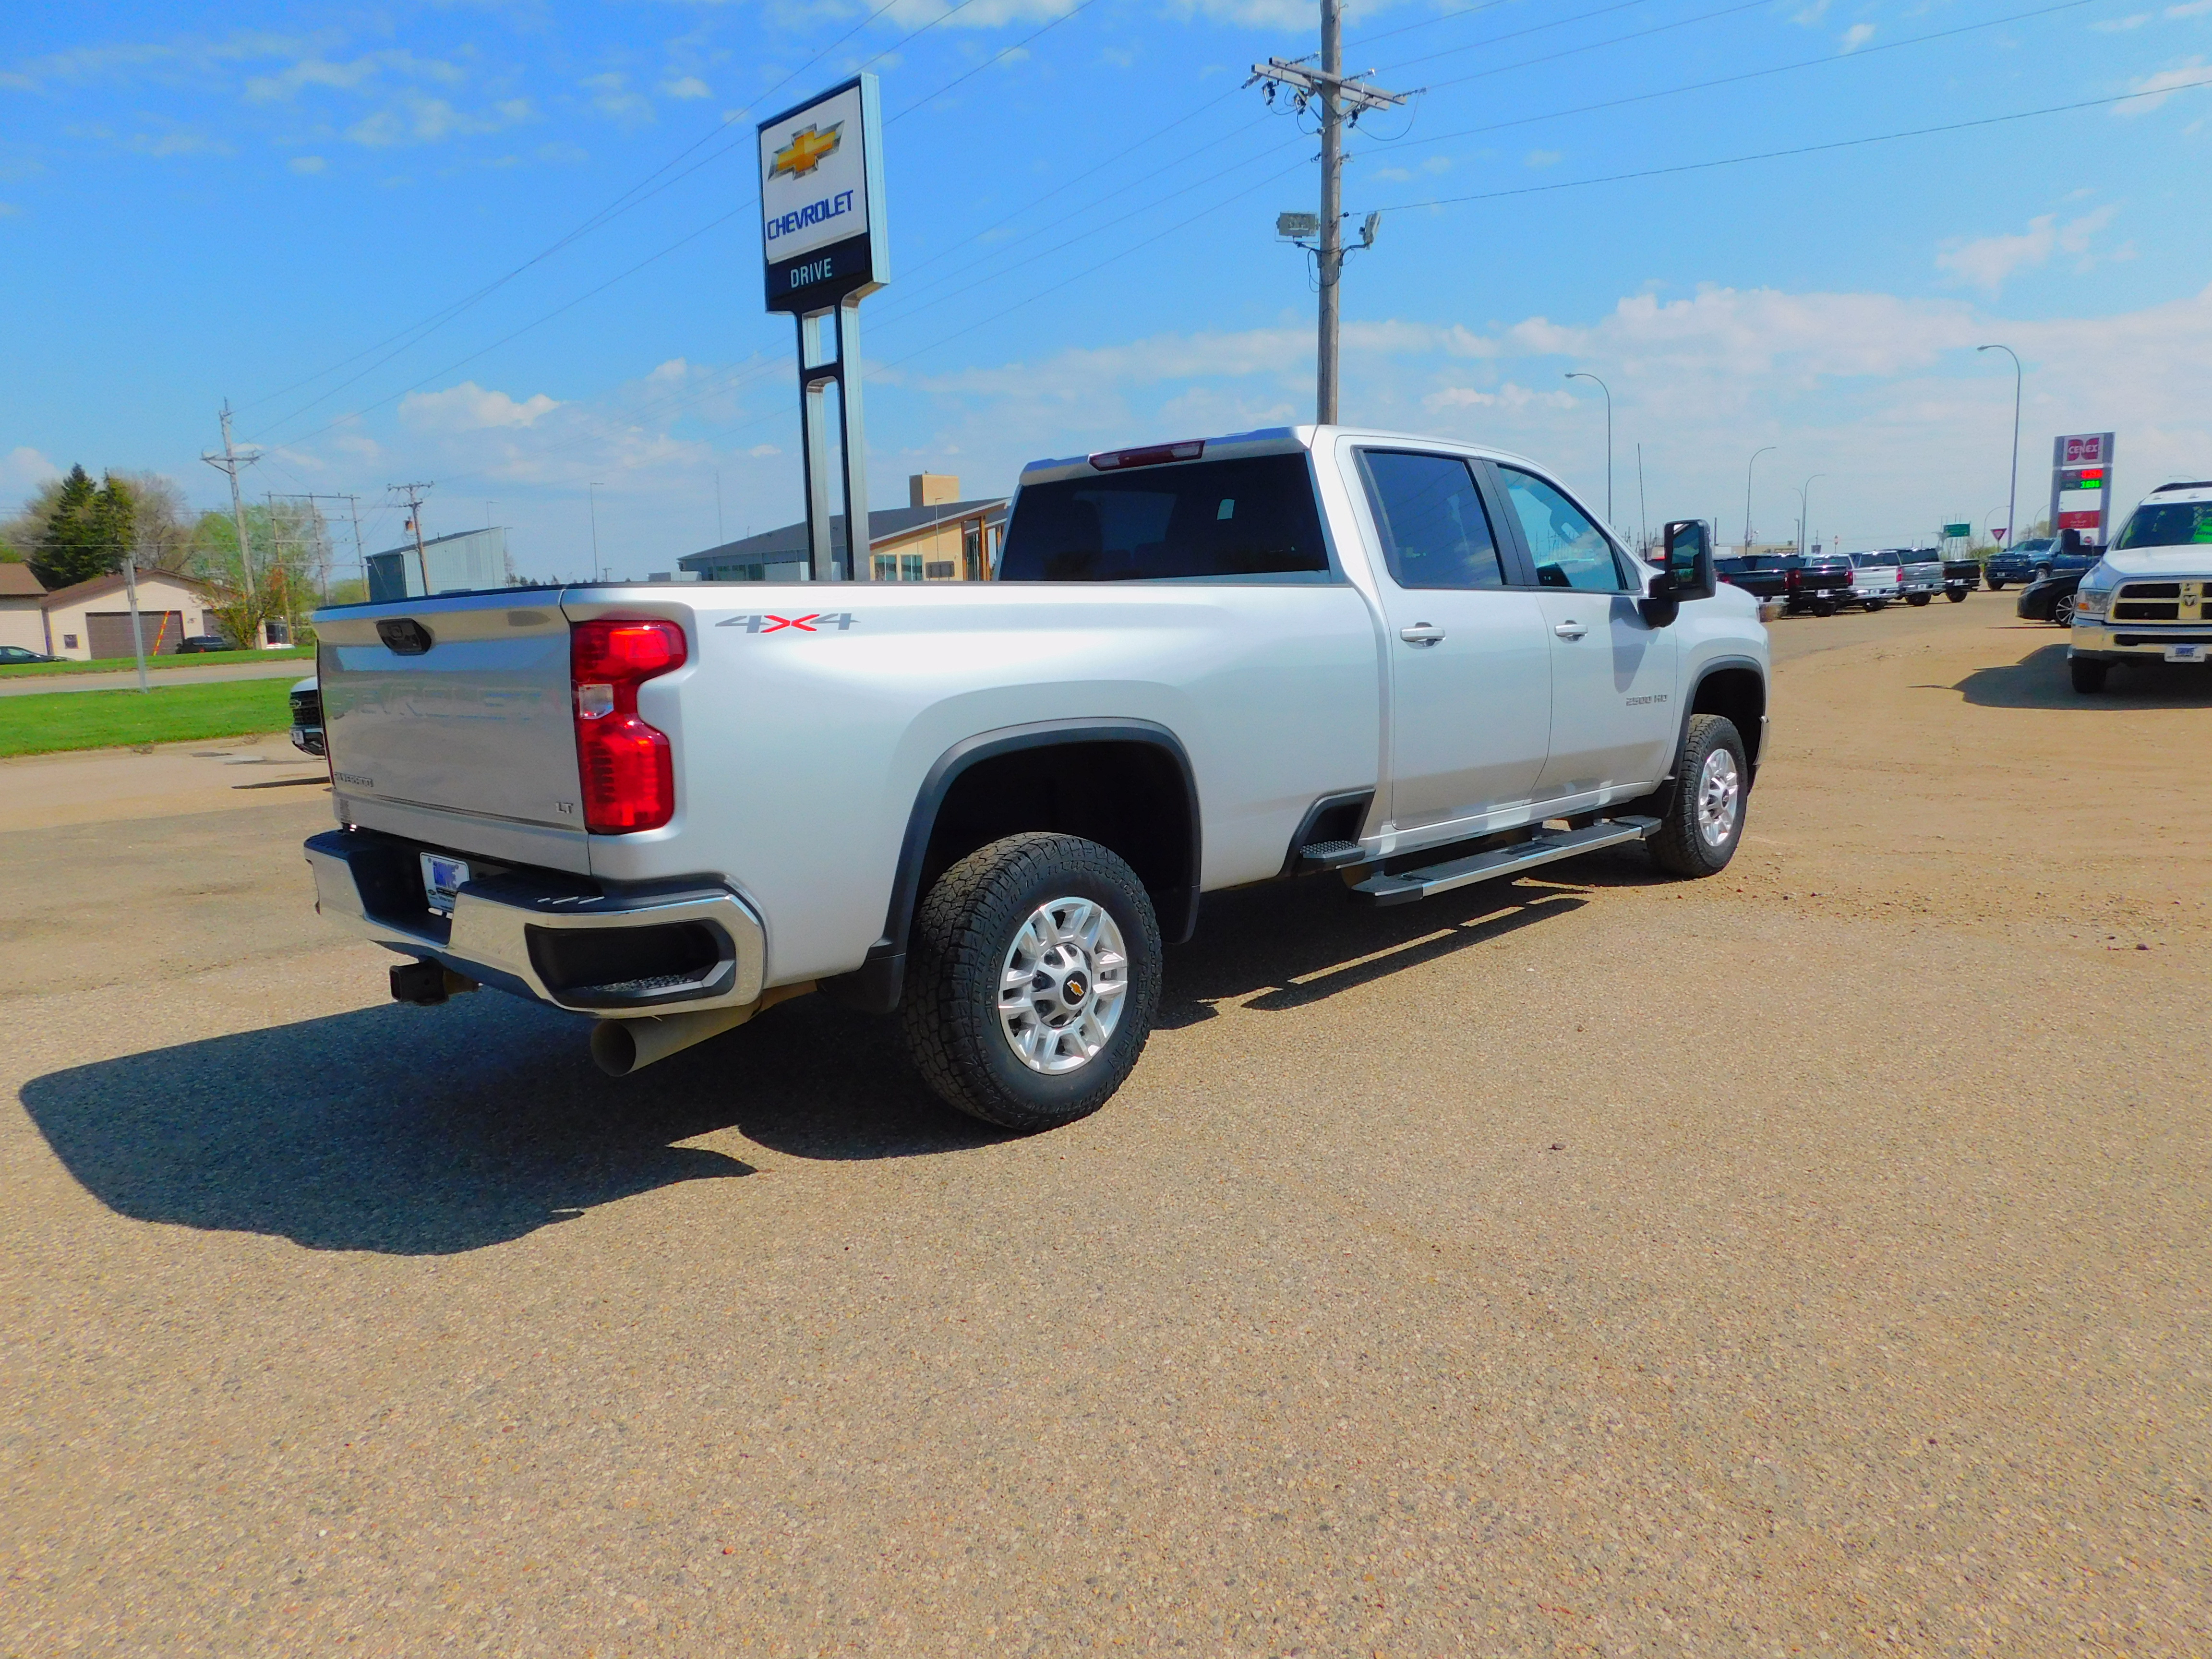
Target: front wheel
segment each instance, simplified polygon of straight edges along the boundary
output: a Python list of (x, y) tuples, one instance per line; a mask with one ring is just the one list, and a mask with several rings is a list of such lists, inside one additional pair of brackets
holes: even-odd
[(2073, 690), (2079, 694), (2090, 695), (2100, 692), (2105, 689), (2111, 665), (2103, 659), (2078, 657), (2071, 657), (2069, 663), (2070, 681)]
[(2075, 600), (2073, 594), (2062, 594), (2053, 599), (2051, 621), (2057, 627), (2070, 629), (2074, 622)]
[(909, 1054), (926, 1082), (948, 1103), (985, 1121), (1024, 1133), (1059, 1127), (1096, 1112), (1120, 1088), (1142, 1052), (1155, 1018), (1161, 980), (1161, 941), (1152, 903), (1132, 869), (1106, 847), (1067, 835), (1028, 832), (993, 842), (952, 866), (933, 887), (916, 915), (902, 1019)]
[(1669, 874), (1692, 878), (1716, 874), (1729, 863), (1741, 835), (1749, 773), (1742, 738), (1732, 720), (1713, 714), (1694, 714), (1689, 721), (1671, 796), (1661, 818), (1661, 827), (1649, 842), (1655, 861)]
[(2006, 585), (2004, 581), (1993, 577), (1989, 580), (1988, 584), (1990, 590), (1993, 592), (2002, 592), (2005, 588)]

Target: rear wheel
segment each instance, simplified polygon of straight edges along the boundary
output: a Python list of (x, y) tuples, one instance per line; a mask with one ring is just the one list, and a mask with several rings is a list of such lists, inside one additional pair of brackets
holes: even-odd
[(1888, 602), (1887, 598), (1874, 598), (1865, 600), (1865, 609), (1870, 612), (1879, 611), (1886, 608)]
[(1947, 587), (1947, 596), (1951, 603), (1962, 603), (1966, 597), (1968, 590), (1962, 586)]
[(1930, 603), (1932, 596), (1923, 592), (1907, 595), (1907, 602), (1914, 607), (1923, 607)]
[(1811, 606), (1814, 615), (1820, 617), (1831, 617), (1836, 614), (1839, 607), (1836, 601), (1826, 599), (1813, 601)]
[(1120, 1088), (1145, 1047), (1155, 1016), (1161, 979), (1161, 939), (1151, 901), (1130, 866), (1103, 846), (1071, 836), (1030, 832), (994, 842), (953, 866), (933, 887), (916, 916), (902, 1018), (909, 1053), (926, 1082), (947, 1103), (988, 1122), (1024, 1132), (1058, 1127), (1094, 1113)]
[(2077, 693), (2087, 695), (2101, 692), (2105, 689), (2111, 665), (2105, 660), (2076, 656), (2069, 659), (2069, 666), (2072, 689)]
[(1730, 861), (1741, 834), (1749, 774), (1742, 738), (1733, 721), (1717, 714), (1696, 714), (1691, 718), (1675, 769), (1675, 784), (1662, 817), (1661, 828), (1649, 842), (1655, 861), (1669, 874), (1692, 878), (1716, 874)]

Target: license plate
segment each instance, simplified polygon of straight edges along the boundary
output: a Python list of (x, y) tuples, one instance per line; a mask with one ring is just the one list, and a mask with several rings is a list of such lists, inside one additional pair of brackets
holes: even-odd
[(470, 879), (470, 866), (464, 860), (423, 853), (420, 857), (426, 901), (431, 908), (447, 915), (452, 914), (458, 890)]
[(2169, 645), (2165, 653), (2165, 659), (2169, 662), (2203, 662), (2206, 660), (2204, 646), (2199, 643)]

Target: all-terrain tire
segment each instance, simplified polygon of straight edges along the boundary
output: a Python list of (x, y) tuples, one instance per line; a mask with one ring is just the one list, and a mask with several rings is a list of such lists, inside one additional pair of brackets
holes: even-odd
[(1886, 608), (1888, 601), (1886, 598), (1868, 599), (1864, 603), (1864, 608), (1869, 613), (1877, 612)]
[(1907, 603), (1915, 607), (1924, 607), (1931, 602), (1932, 595), (1923, 592), (1907, 595)]
[(2069, 664), (2070, 683), (2074, 692), (2087, 695), (2100, 693), (2105, 689), (2111, 665), (2106, 660), (2076, 656), (2069, 658)]
[(1948, 599), (1953, 603), (1962, 603), (1966, 600), (1969, 590), (1962, 586), (1952, 586), (1947, 588), (1946, 592)]
[[(1104, 846), (1068, 835), (1028, 831), (991, 843), (952, 866), (931, 889), (915, 920), (901, 1012), (903, 1033), (913, 1063), (933, 1091), (950, 1104), (987, 1122), (1024, 1133), (1059, 1127), (1096, 1112), (1121, 1085), (1146, 1046), (1157, 1012), (1161, 979), (1161, 939), (1151, 899), (1130, 866)], [(1063, 900), (1086, 902), (1103, 909), (1121, 942), (1120, 1009), (1105, 1040), (1089, 1058), (1054, 1073), (1024, 1060), (1000, 1016), (1000, 988), (1013, 950), (1041, 909)], [(1097, 997), (1098, 974), (1091, 971), (1091, 996)]]
[[(1750, 775), (1742, 738), (1732, 720), (1716, 714), (1692, 715), (1658, 830), (1648, 842), (1655, 862), (1664, 871), (1678, 877), (1698, 878), (1717, 873), (1730, 861), (1741, 837)], [(1710, 833), (1714, 779), (1708, 772), (1723, 773), (1731, 781), (1724, 835)], [(1725, 767), (1714, 760), (1715, 756), (1725, 757)]]

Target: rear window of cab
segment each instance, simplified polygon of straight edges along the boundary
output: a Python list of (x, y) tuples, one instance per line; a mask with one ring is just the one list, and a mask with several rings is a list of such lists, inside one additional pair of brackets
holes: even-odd
[(1307, 459), (1303, 452), (1132, 469), (1021, 486), (1013, 507), (997, 574), (1001, 581), (1108, 581), (1199, 578), (1327, 580), (1330, 568)]

